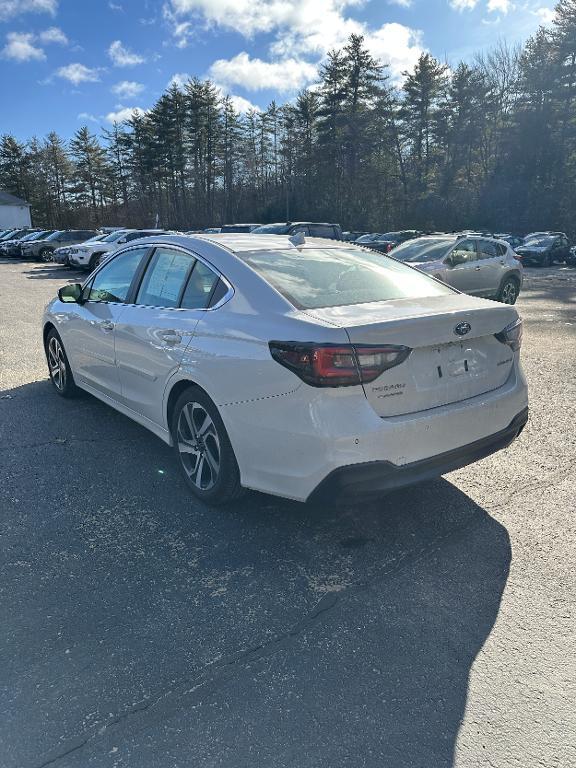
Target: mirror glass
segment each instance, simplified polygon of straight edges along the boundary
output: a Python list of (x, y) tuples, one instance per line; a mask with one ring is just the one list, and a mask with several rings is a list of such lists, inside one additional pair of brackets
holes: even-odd
[(58, 291), (58, 296), (60, 300), (65, 303), (73, 303), (78, 302), (81, 297), (82, 291), (82, 286), (79, 284), (72, 284), (65, 286)]

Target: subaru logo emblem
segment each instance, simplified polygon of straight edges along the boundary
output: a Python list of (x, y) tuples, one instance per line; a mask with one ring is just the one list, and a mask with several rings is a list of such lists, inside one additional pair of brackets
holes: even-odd
[(457, 325), (454, 329), (454, 333), (459, 336), (463, 336), (467, 334), (471, 331), (471, 325), (467, 322), (462, 322)]

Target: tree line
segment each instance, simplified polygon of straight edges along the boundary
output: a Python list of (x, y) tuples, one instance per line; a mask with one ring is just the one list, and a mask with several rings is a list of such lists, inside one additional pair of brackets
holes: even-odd
[(339, 222), (345, 229), (384, 231), (397, 228), (448, 230), (468, 227), (517, 232), (555, 228), (576, 236), (576, 0), (560, 0), (551, 27), (541, 27), (521, 48), (502, 43), (452, 68), (423, 52), (413, 71), (404, 73), (402, 85), (392, 84), (386, 67), (370, 55), (361, 36), (351, 35), (346, 46), (328, 53), (317, 85), (299, 93), (294, 101), (280, 105), (273, 101), (266, 110), (238, 114), (230, 97), (222, 95), (212, 82), (193, 78), (182, 86), (172, 85), (146, 114), (137, 114), (97, 136), (82, 126), (68, 143), (52, 131), (46, 138), (20, 142), (8, 134), (0, 138), (0, 187), (30, 201), (35, 225), (51, 227), (81, 227), (116, 224), (191, 229), (242, 221), (314, 220)]

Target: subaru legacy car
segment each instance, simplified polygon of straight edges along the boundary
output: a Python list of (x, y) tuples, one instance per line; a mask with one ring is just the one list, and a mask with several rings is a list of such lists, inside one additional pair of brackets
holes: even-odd
[(465, 295), (402, 262), (354, 246), (328, 240), (234, 234), (230, 235), (156, 236), (118, 249), (84, 283), (66, 285), (48, 305), (43, 319), (43, 338), (50, 378), (58, 395), (68, 398), (83, 389), (149, 429), (172, 447), (190, 491), (208, 504), (231, 502), (245, 487), (302, 501), (317, 495), (379, 493), (428, 479), (471, 463), (510, 444), (524, 427), (528, 413), (527, 389), (520, 362), (522, 324), (514, 307)]
[(523, 282), (523, 268), (517, 256), (508, 243), (485, 237), (449, 235), (435, 235), (418, 238), (407, 242), (394, 249), (392, 256), (402, 262), (410, 264), (461, 291), (467, 293), (497, 300), (509, 304), (515, 304)]

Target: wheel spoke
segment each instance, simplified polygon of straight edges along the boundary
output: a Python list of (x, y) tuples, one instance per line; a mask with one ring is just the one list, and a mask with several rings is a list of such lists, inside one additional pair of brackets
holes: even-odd
[(211, 449), (207, 444), (204, 454), (208, 465), (210, 470), (212, 483), (214, 483), (217, 478), (219, 471), (219, 460), (216, 459), (212, 453)]
[(205, 460), (204, 455), (200, 454), (199, 459), (193, 472), (192, 480), (198, 488), (203, 489), (202, 480), (202, 475), (204, 468), (205, 464)]
[(178, 446), (180, 453), (197, 455), (199, 452), (196, 447), (180, 435)]

